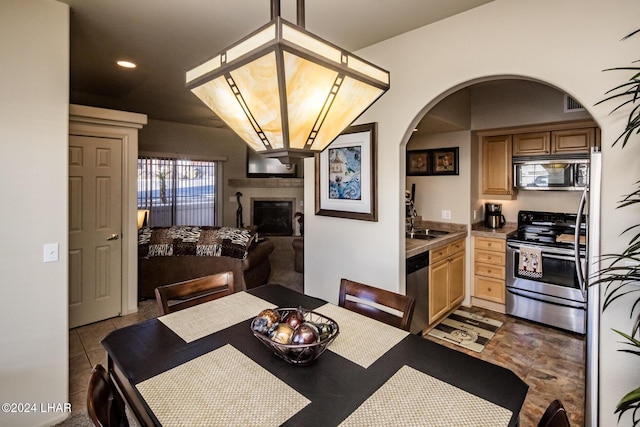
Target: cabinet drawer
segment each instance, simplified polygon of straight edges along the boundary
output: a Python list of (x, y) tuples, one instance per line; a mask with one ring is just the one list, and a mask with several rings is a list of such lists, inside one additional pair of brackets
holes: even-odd
[(480, 237), (475, 237), (475, 248), (480, 249), (494, 251), (505, 252), (506, 248), (506, 240)]
[(475, 265), (475, 274), (478, 275), (500, 279), (504, 280), (506, 276), (506, 270), (504, 266), (493, 265), (476, 262)]
[(449, 245), (445, 245), (437, 249), (432, 249), (430, 252), (430, 263), (432, 264), (447, 257), (449, 254)]
[(505, 303), (505, 282), (501, 280), (489, 278), (475, 275), (475, 297), (503, 304)]
[(452, 255), (464, 250), (465, 248), (465, 240), (463, 239), (458, 241), (454, 242), (449, 245), (449, 255)]
[(497, 252), (482, 250), (476, 250), (475, 253), (474, 261), (478, 263), (482, 263), (487, 264), (498, 266), (506, 266), (506, 254), (503, 252)]

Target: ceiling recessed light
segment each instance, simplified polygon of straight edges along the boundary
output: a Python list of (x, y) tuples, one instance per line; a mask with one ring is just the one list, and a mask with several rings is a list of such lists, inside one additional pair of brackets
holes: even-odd
[(116, 63), (120, 66), (126, 68), (136, 68), (136, 64), (132, 62), (123, 60), (120, 60)]

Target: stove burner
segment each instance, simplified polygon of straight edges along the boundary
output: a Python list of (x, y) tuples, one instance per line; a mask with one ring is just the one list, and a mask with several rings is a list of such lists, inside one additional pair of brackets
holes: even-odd
[[(574, 235), (575, 231), (577, 215), (574, 214), (530, 211), (520, 211), (518, 215), (518, 229), (507, 236), (507, 240), (517, 242), (534, 244), (546, 246), (573, 248), (573, 244), (565, 241), (558, 241), (558, 237), (562, 235)], [(581, 234), (585, 235), (586, 225), (586, 217), (581, 225), (580, 223)]]

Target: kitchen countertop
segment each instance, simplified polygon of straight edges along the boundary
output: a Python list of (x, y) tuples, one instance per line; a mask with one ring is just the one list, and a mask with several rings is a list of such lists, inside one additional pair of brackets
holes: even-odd
[(467, 226), (458, 224), (442, 223), (421, 220), (416, 223), (416, 228), (420, 229), (427, 228), (450, 231), (450, 233), (431, 240), (427, 240), (406, 238), (405, 249), (406, 259), (440, 247), (461, 239), (466, 238), (469, 234), (473, 237), (484, 237), (500, 239), (506, 239), (508, 234), (517, 229), (517, 223), (506, 223), (504, 227), (497, 229), (485, 227), (481, 221), (472, 225), (470, 233), (467, 230)]
[(511, 233), (517, 229), (517, 223), (506, 223), (504, 227), (498, 229), (494, 229), (490, 228), (484, 226), (482, 222), (478, 222), (480, 223), (473, 224), (471, 230), (471, 236), (476, 237), (484, 237), (500, 239), (506, 239), (507, 234)]
[[(406, 238), (405, 251), (406, 258), (409, 258), (453, 242), (465, 238), (468, 234), (467, 229), (463, 230), (447, 230), (451, 233), (429, 240)], [(444, 229), (437, 227), (429, 227), (435, 229)]]

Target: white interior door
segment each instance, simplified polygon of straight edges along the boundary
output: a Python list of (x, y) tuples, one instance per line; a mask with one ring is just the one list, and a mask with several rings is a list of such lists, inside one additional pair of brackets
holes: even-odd
[(69, 143), (69, 327), (71, 328), (117, 316), (122, 312), (122, 268), (121, 264), (122, 244), (121, 236), (122, 222), (121, 213), (122, 141), (118, 139), (71, 135)]

